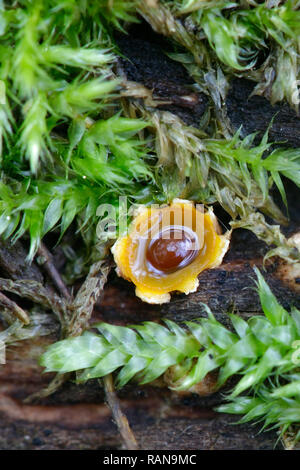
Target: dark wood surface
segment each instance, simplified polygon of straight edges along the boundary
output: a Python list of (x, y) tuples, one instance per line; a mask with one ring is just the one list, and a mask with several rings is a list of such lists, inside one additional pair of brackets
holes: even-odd
[[(0, 367), (0, 449), (116, 449), (122, 446), (121, 439), (104, 400), (103, 391), (96, 381), (91, 381), (85, 385), (77, 386), (68, 380), (55, 394), (36, 403), (23, 403), (26, 397), (44, 387), (53, 376), (49, 374), (43, 375), (36, 361), (47, 344), (57, 339), (55, 319), (48, 315), (53, 324), (53, 335), (47, 336), (10, 346), (7, 352), (7, 364)], [(248, 231), (238, 230), (233, 234), (229, 252), (219, 268), (203, 272), (199, 277), (200, 284), (197, 292), (188, 296), (174, 294), (170, 303), (162, 306), (148, 305), (136, 298), (131, 284), (119, 278), (112, 272), (105, 288), (103, 297), (94, 310), (92, 322), (102, 320), (117, 324), (125, 324), (149, 320), (159, 321), (163, 316), (179, 322), (194, 319), (202, 315), (201, 301), (207, 303), (220, 321), (229, 324), (226, 312), (234, 310), (246, 318), (261, 311), (259, 300), (254, 288), (254, 264), (262, 269), (262, 260), (267, 247)], [(259, 426), (231, 424), (238, 418), (218, 414), (212, 409), (222, 401), (222, 393), (216, 393), (208, 397), (178, 395), (168, 390), (154, 387), (137, 387), (131, 384), (119, 393), (123, 410), (127, 415), (141, 449), (272, 449), (277, 439), (275, 431), (258, 434)], [(128, 78), (137, 80), (155, 91), (158, 96), (171, 96), (174, 104), (170, 108), (189, 124), (195, 124), (207, 104), (207, 97), (200, 96), (194, 108), (185, 108), (179, 100), (191, 83), (184, 69), (163, 56), (156, 43), (139, 38), (140, 48), (132, 44), (132, 38), (121, 38), (118, 43), (125, 55), (130, 56), (131, 64), (127, 66)], [(248, 98), (252, 84), (243, 80), (235, 81), (227, 102), (232, 123), (237, 129), (242, 123), (246, 133), (256, 130), (263, 131), (274, 111), (282, 112), (274, 123), (271, 136), (277, 139), (286, 140), (289, 146), (299, 145), (300, 119), (285, 105), (274, 108), (263, 98)], [(287, 307), (292, 304), (300, 307), (300, 276), (289, 266), (278, 260), (267, 263), (264, 275), (281, 303)], [(20, 243), (15, 244), (13, 257), (10, 246), (0, 242), (0, 262), (1, 276), (13, 279), (30, 279), (44, 283), (44, 279), (37, 265), (27, 266), (24, 262), (26, 250)], [(285, 229), (289, 235), (300, 229), (299, 192), (291, 185), (287, 185), (290, 206), (291, 224)], [(133, 58), (132, 50), (142, 51)]]

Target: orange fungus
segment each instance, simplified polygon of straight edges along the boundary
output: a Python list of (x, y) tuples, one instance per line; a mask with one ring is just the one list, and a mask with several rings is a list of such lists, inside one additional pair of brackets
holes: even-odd
[(217, 220), (212, 209), (205, 211), (201, 205), (194, 206), (193, 202), (175, 199), (171, 204), (163, 207), (141, 207), (135, 212), (134, 217), (127, 234), (119, 238), (112, 248), (118, 274), (136, 285), (136, 295), (148, 303), (164, 303), (170, 301), (170, 293), (175, 290), (186, 294), (196, 291), (199, 283), (198, 276), (202, 271), (220, 265), (229, 245), (229, 232), (221, 236)]

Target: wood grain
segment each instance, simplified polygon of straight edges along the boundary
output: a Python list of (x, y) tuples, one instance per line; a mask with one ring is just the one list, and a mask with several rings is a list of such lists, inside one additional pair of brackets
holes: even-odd
[[(7, 352), (7, 364), (0, 367), (0, 449), (116, 449), (121, 447), (121, 440), (104, 400), (103, 391), (96, 380), (77, 387), (71, 380), (53, 395), (42, 399), (39, 403), (25, 404), (24, 399), (47, 385), (54, 375), (50, 374), (43, 375), (37, 361), (46, 346), (58, 338), (57, 321), (53, 314), (53, 335), (10, 346)], [(196, 318), (204, 314), (200, 303), (207, 303), (220, 321), (229, 326), (227, 312), (233, 310), (246, 318), (261, 311), (259, 300), (254, 288), (253, 266), (259, 267), (279, 301), (287, 308), (292, 304), (300, 308), (300, 272), (278, 260), (270, 261), (263, 272), (263, 257), (267, 249), (265, 244), (258, 241), (254, 235), (244, 230), (237, 230), (233, 233), (230, 249), (220, 267), (203, 272), (199, 277), (199, 290), (189, 296), (174, 294), (170, 303), (162, 306), (147, 305), (135, 297), (133, 286), (112, 272), (100, 301), (95, 306), (90, 323), (101, 320), (120, 325), (148, 320), (159, 321), (165, 316), (179, 322)], [(147, 449), (272, 449), (277, 437), (275, 431), (258, 434), (259, 427), (247, 425), (231, 425), (236, 418), (218, 414), (212, 410), (222, 399), (220, 392), (207, 397), (179, 395), (165, 389), (131, 385), (126, 387), (119, 393), (122, 409), (127, 415), (140, 447)], [(187, 107), (181, 97), (188, 92), (191, 81), (182, 67), (164, 56), (156, 42), (147, 41), (140, 37), (140, 48), (136, 47), (135, 37), (119, 38), (119, 44), (132, 62), (123, 61), (130, 79), (134, 79), (153, 89), (158, 96), (170, 99), (169, 110), (176, 113), (189, 124), (196, 124), (208, 105), (206, 97), (199, 95), (193, 106)], [(299, 145), (300, 119), (284, 104), (274, 108), (263, 98), (249, 98), (252, 85), (242, 79), (234, 82), (227, 103), (229, 117), (237, 129), (242, 123), (245, 133), (255, 130), (264, 131), (273, 112), (279, 111), (271, 131), (271, 138), (285, 140), (291, 146)], [(2, 277), (20, 281), (28, 279), (43, 284), (44, 279), (37, 265), (28, 266), (25, 262), (26, 250), (19, 241), (13, 248), (6, 243), (0, 241), (0, 268)], [(300, 230), (299, 191), (292, 185), (286, 185), (290, 206), (291, 223), (284, 229), (288, 236)], [(219, 218), (225, 225), (228, 221), (221, 212)]]

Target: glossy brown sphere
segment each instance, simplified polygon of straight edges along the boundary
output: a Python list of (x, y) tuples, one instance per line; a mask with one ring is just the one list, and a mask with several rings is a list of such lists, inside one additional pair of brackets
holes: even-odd
[(157, 270), (168, 273), (184, 267), (191, 263), (198, 253), (198, 251), (195, 247), (196, 237), (184, 229), (178, 229), (170, 228), (167, 232), (161, 233), (158, 238), (151, 241), (148, 246), (146, 254), (147, 261)]

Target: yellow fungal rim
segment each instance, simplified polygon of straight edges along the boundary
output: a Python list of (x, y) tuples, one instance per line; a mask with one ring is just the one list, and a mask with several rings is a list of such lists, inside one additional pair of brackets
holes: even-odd
[(139, 270), (134, 269), (137, 254), (137, 250), (140, 245), (139, 239), (136, 235), (138, 227), (157, 213), (163, 214), (166, 211), (175, 210), (180, 208), (189, 211), (195, 211), (199, 210), (189, 201), (175, 199), (170, 205), (163, 208), (153, 209), (146, 207), (139, 208), (135, 213), (134, 218), (127, 235), (119, 238), (112, 248), (112, 250), (117, 267), (118, 274), (128, 280), (134, 283), (136, 287), (136, 295), (146, 302), (153, 303), (164, 303), (170, 301), (170, 292), (177, 291), (187, 294), (196, 291), (199, 284), (198, 275), (206, 269), (213, 268), (221, 264), (223, 258), (229, 247), (230, 231), (223, 235), (220, 234), (217, 220), (211, 208), (206, 212), (202, 214), (204, 225), (204, 245), (195, 258), (190, 264), (172, 273), (160, 273), (159, 275), (148, 271), (143, 265), (143, 269)]

